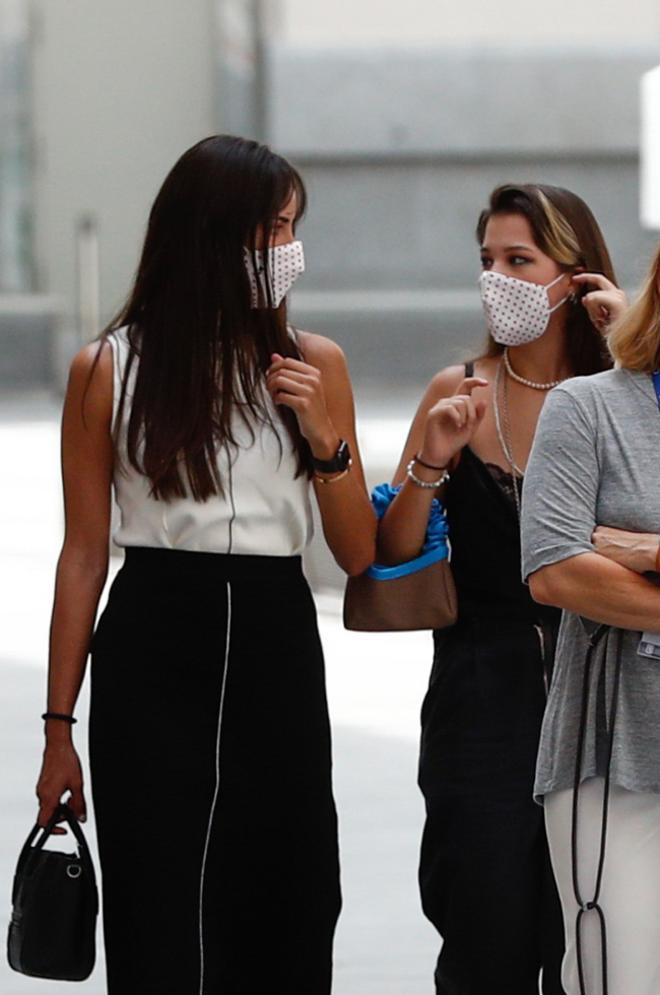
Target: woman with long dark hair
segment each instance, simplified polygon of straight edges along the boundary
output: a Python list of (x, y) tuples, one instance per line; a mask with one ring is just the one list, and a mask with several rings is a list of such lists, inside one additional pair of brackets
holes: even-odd
[(535, 604), (520, 577), (520, 488), (537, 421), (547, 394), (564, 378), (603, 370), (609, 362), (601, 336), (589, 317), (604, 318), (603, 301), (618, 300), (612, 267), (600, 230), (587, 206), (571, 192), (547, 185), (506, 185), (495, 190), (476, 228), (483, 270), (480, 283), (489, 336), (484, 352), (473, 362), (443, 370), (433, 378), (418, 409), (394, 481), (402, 487), (380, 524), (378, 561), (394, 564), (415, 558), (423, 545), (432, 497), (439, 494), (447, 512), (459, 617), (454, 627), (434, 633), (434, 661), (423, 709), (419, 778), (428, 811), (421, 851), (420, 882), (424, 911), (444, 939), (435, 974), (437, 995), (537, 995), (541, 971), (544, 995), (559, 995), (563, 938), (561, 913), (549, 863), (542, 813), (532, 800), (534, 767), (559, 618), (557, 610)]
[(42, 826), (67, 790), (76, 816), (85, 816), (80, 766), (71, 738), (72, 715), (83, 675), (98, 601), (107, 574), (112, 486), (122, 515), (114, 539), (126, 552), (92, 641), (90, 756), (101, 865), (109, 995), (234, 995), (270, 991), (322, 995), (330, 992), (332, 939), (340, 905), (336, 815), (332, 796), (330, 741), (322, 654), (311, 595), (301, 570), (301, 555), (311, 536), (310, 482), (315, 490), (327, 543), (343, 570), (358, 574), (374, 559), (375, 525), (357, 450), (351, 387), (343, 354), (333, 342), (288, 326), (285, 295), (305, 264), (294, 230), (306, 204), (303, 182), (291, 165), (262, 144), (218, 135), (189, 148), (172, 169), (154, 202), (135, 283), (125, 308), (100, 339), (74, 358), (63, 415), (63, 469), (67, 531), (58, 566), (52, 624), (45, 756), (38, 787)]

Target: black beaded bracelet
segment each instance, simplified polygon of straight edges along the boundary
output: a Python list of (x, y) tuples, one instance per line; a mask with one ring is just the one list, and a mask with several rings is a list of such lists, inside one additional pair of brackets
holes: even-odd
[(414, 457), (414, 461), (418, 463), (425, 468), (430, 470), (441, 471), (446, 470), (446, 466), (437, 466), (424, 461), (418, 454)]
[(76, 723), (78, 720), (71, 715), (61, 713), (51, 712), (46, 712), (40, 717), (44, 720), (53, 719), (64, 721), (71, 725)]

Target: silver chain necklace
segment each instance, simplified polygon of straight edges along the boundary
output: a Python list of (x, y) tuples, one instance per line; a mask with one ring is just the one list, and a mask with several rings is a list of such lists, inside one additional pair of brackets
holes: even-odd
[(503, 382), (502, 401), (502, 407), (503, 419), (500, 415), (499, 400), (500, 389), (504, 364), (500, 362), (498, 366), (493, 393), (493, 405), (496, 430), (499, 442), (504, 455), (510, 467), (519, 527), (521, 520), (521, 500), (518, 479), (524, 477), (524, 471), (515, 462), (513, 453), (509, 414), (507, 382), (506, 377)]

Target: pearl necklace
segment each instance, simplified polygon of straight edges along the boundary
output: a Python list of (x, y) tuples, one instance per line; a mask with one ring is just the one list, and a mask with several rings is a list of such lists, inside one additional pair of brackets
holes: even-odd
[(503, 353), (504, 365), (509, 376), (516, 381), (530, 388), (538, 390), (547, 391), (559, 385), (562, 381), (561, 379), (547, 383), (540, 383), (532, 381), (522, 377), (514, 371), (511, 365), (508, 353), (508, 348), (505, 348)]

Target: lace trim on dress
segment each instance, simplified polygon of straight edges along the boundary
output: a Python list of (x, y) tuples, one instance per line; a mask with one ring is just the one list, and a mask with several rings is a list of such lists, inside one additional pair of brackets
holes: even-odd
[[(506, 471), (498, 465), (493, 463), (485, 463), (486, 467), (496, 483), (513, 506), (516, 507), (516, 500), (514, 488), (517, 486), (520, 490), (521, 483), (515, 485), (512, 473)], [(518, 478), (521, 482), (523, 478)]]

